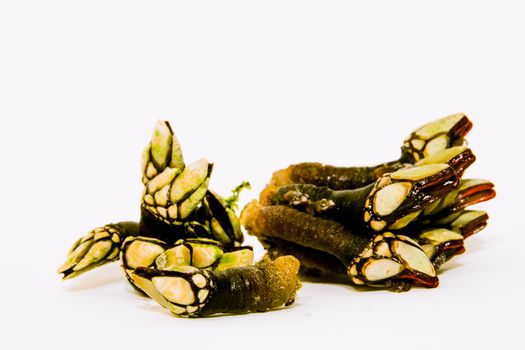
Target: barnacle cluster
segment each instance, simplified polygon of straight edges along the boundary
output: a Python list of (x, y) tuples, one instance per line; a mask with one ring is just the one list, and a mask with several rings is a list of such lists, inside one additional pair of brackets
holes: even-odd
[(132, 221), (109, 224), (96, 228), (78, 240), (71, 249), (65, 262), (57, 271), (66, 279), (72, 278), (101, 265), (120, 259), (126, 278), (134, 288), (150, 297), (177, 316), (195, 317), (221, 313), (264, 311), (293, 303), (296, 291), (301, 287), (298, 279), (299, 261), (292, 256), (283, 256), (272, 261), (266, 257), (254, 266), (252, 247), (242, 246), (243, 238), (239, 219), (235, 212), (236, 205), (240, 191), (250, 185), (244, 182), (233, 190), (232, 196), (224, 198), (208, 188), (213, 165), (203, 158), (186, 166), (183, 158), (181, 148), (168, 121), (158, 121), (150, 142), (144, 151), (142, 159), (142, 179), (144, 190), (141, 200), (141, 216), (139, 222)]
[(266, 188), (261, 192), (259, 200), (250, 202), (241, 212), (241, 221), (249, 233), (256, 236), (273, 258), (290, 254), (301, 260), (301, 272), (305, 275), (347, 274), (354, 284), (388, 288), (395, 291), (406, 291), (412, 286), (436, 287), (438, 283), (437, 273), (441, 265), (452, 257), (465, 251), (464, 240), (486, 227), (488, 217), (485, 211), (467, 210), (469, 206), (495, 197), (494, 185), (489, 181), (480, 179), (462, 179), (464, 172), (475, 160), (474, 154), (465, 145), (465, 137), (473, 125), (465, 114), (454, 114), (426, 124), (412, 132), (403, 142), (399, 159), (374, 166), (354, 167), (339, 167), (317, 163), (299, 163), (275, 172)]
[[(413, 286), (438, 287), (438, 271), (442, 264), (465, 251), (464, 240), (487, 226), (488, 214), (483, 211), (466, 209), (472, 205), (495, 197), (494, 185), (486, 179), (463, 179), (463, 175), (476, 159), (464, 138), (473, 126), (465, 114), (454, 114), (426, 124), (412, 132), (403, 142), (399, 159), (373, 166), (340, 167), (315, 163), (299, 163), (275, 172), (260, 196), (246, 205), (239, 218), (235, 212), (239, 193), (250, 184), (244, 182), (226, 199), (208, 188), (213, 165), (203, 158), (188, 165), (184, 162), (181, 148), (168, 122), (159, 121), (142, 158), (142, 179), (144, 190), (141, 197), (140, 220), (114, 223), (98, 227), (76, 241), (58, 272), (67, 280), (103, 264), (120, 260), (125, 277), (136, 290), (148, 296), (175, 315), (183, 317), (196, 317), (214, 314), (264, 311), (292, 304), (301, 285), (297, 274), (321, 276), (344, 273), (354, 285), (387, 288), (397, 292), (409, 290)], [(253, 248), (242, 244), (244, 239), (241, 224), (252, 235), (256, 236), (268, 253), (260, 262), (253, 264)]]

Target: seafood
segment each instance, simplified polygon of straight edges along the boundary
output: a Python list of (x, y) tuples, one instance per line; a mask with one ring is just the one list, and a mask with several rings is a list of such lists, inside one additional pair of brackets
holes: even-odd
[(295, 164), (274, 173), (269, 183), (260, 194), (259, 201), (250, 202), (241, 213), (241, 221), (251, 235), (256, 236), (272, 258), (290, 254), (301, 260), (301, 272), (306, 275), (347, 274), (355, 285), (383, 286), (395, 291), (406, 291), (413, 285), (434, 287), (438, 284), (437, 273), (442, 264), (465, 251), (465, 239), (482, 230), (487, 224), (487, 212), (464, 209), (471, 205), (492, 199), (495, 195), (494, 185), (489, 181), (481, 179), (460, 179), (476, 158), (471, 150), (464, 146), (464, 137), (473, 125), (464, 114), (457, 114), (429, 123), (413, 132), (404, 142), (400, 159), (373, 167), (337, 167), (311, 163)]
[(452, 167), (446, 164), (439, 163), (412, 167), (385, 174), (374, 183), (359, 189), (347, 190), (332, 190), (327, 187), (320, 187), (308, 184), (299, 184), (282, 186), (265, 201), (275, 205), (287, 205), (298, 208), (304, 208), (308, 212), (343, 223), (354, 228), (365, 227), (375, 233), (384, 229), (395, 230), (403, 228), (416, 219), (422, 211), (433, 203), (443, 198), (459, 186), (460, 180)]
[(465, 143), (464, 138), (472, 127), (472, 123), (465, 114), (460, 113), (448, 116), (426, 124), (415, 130), (405, 139), (401, 148), (401, 155), (399, 159), (374, 166), (352, 167), (340, 167), (311, 162), (291, 165), (287, 168), (274, 172), (269, 185), (274, 186), (303, 183), (312, 184), (318, 186), (326, 186), (334, 190), (352, 189), (362, 187), (374, 182), (384, 174), (404, 168), (408, 164), (413, 164), (429, 156), (455, 146), (461, 146)]
[(439, 222), (450, 221), (459, 215), (466, 207), (489, 200), (495, 197), (496, 193), (494, 189), (494, 184), (488, 180), (480, 179), (463, 179), (458, 188), (450, 193), (439, 201), (436, 202), (424, 210), (418, 222), (420, 225), (428, 224), (432, 222)]
[(86, 235), (77, 240), (70, 249), (66, 261), (58, 268), (57, 272), (63, 275), (63, 279), (70, 279), (90, 270), (110, 262), (119, 260), (119, 253), (123, 242), (126, 237), (139, 235), (139, 224), (136, 222), (121, 222), (114, 224), (110, 224), (96, 228), (91, 231)]
[(253, 252), (251, 247), (241, 245), (244, 239), (239, 219), (235, 212), (239, 195), (242, 189), (249, 187), (249, 183), (244, 182), (233, 190), (233, 195), (225, 199), (208, 188), (213, 165), (203, 158), (186, 166), (183, 158), (182, 151), (169, 123), (158, 121), (150, 142), (143, 153), (142, 162), (142, 181), (145, 189), (142, 196), (140, 222), (133, 221), (110, 224), (94, 229), (75, 243), (69, 253), (65, 263), (57, 270), (67, 280), (97, 267), (120, 259), (126, 278), (135, 289), (149, 296), (177, 316), (203, 316), (215, 313), (227, 313), (264, 311), (293, 303), (296, 291), (300, 286), (297, 277), (299, 262), (293, 257), (282, 257), (274, 261), (264, 260), (253, 267)]
[[(159, 121), (142, 156), (142, 182), (144, 186), (140, 207), (140, 220), (115, 223), (96, 228), (75, 242), (65, 262), (58, 270), (66, 280), (105, 264), (119, 260), (126, 278), (133, 288), (149, 297), (176, 316), (195, 317), (222, 314), (267, 311), (292, 304), (301, 285), (297, 275), (345, 274), (354, 285), (386, 288), (398, 292), (407, 291), (413, 286), (435, 288), (439, 285), (438, 272), (444, 263), (465, 251), (465, 240), (486, 227), (489, 214), (483, 211), (467, 209), (471, 205), (492, 199), (495, 195), (494, 185), (489, 180), (461, 178), (477, 157), (463, 144), (473, 123), (463, 114), (455, 114), (424, 125), (410, 134), (402, 144), (400, 159), (370, 167), (337, 167), (315, 163), (295, 164), (274, 173), (270, 182), (259, 196), (259, 201), (253, 200), (243, 209), (239, 218), (235, 212), (240, 191), (250, 186), (246, 181), (234, 189), (230, 197), (224, 198), (209, 188), (214, 165), (203, 158), (188, 164), (184, 161), (181, 147), (168, 122)], [(252, 247), (242, 245), (244, 240), (242, 226), (262, 243), (268, 254), (254, 265)]]
[(133, 283), (150, 297), (177, 316), (195, 317), (221, 313), (261, 312), (276, 308), (283, 305), (287, 306), (294, 302), (296, 292), (301, 286), (297, 276), (299, 268), (299, 261), (292, 256), (283, 256), (274, 260), (264, 259), (255, 265), (242, 267), (231, 268), (219, 271), (202, 270), (189, 266), (177, 267), (169, 269), (137, 268), (129, 272)]
[(208, 239), (182, 239), (171, 245), (155, 238), (143, 237), (128, 237), (123, 243), (120, 253), (121, 262), (129, 282), (136, 288), (138, 288), (131, 278), (131, 272), (138, 268), (154, 268), (160, 270), (172, 269), (187, 266), (192, 266), (201, 269), (206, 269), (220, 271), (235, 267), (240, 267), (253, 265), (253, 248), (249, 246), (228, 248), (216, 241)]
[(465, 211), (452, 222), (417, 232), (405, 229), (395, 233), (388, 231), (370, 236), (354, 232), (336, 222), (316, 217), (286, 206), (261, 206), (256, 200), (248, 204), (241, 214), (241, 220), (249, 233), (257, 237), (268, 251), (269, 255), (273, 258), (284, 255), (293, 255), (301, 261), (302, 272), (307, 275), (340, 274), (347, 273), (355, 285), (383, 286), (395, 291), (406, 291), (412, 286), (437, 287), (438, 281), (436, 273), (443, 263), (464, 252), (464, 239), (481, 230), (486, 224), (488, 217), (486, 213), (481, 211)]
[(244, 209), (241, 214), (241, 221), (249, 233), (262, 239), (269, 238), (275, 238), (301, 246), (320, 251), (335, 257), (344, 265), (350, 275), (353, 282), (359, 285), (386, 286), (396, 290), (400, 284), (406, 290), (406, 286), (415, 285), (427, 287), (437, 287), (438, 279), (434, 267), (421, 247), (409, 237), (386, 232), (369, 236), (357, 234), (337, 222), (317, 217), (286, 206), (273, 205), (269, 206), (262, 206), (256, 201), (252, 201)]

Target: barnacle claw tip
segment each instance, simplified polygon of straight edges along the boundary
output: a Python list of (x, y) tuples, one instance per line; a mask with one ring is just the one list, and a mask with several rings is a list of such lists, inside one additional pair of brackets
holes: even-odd
[(178, 169), (181, 171), (185, 166), (180, 145), (168, 121), (157, 120), (150, 142), (143, 152), (142, 159), (142, 179), (145, 184), (158, 174), (163, 172), (167, 167)]
[(445, 196), (459, 186), (459, 178), (450, 165), (441, 163), (432, 163), (399, 170), (385, 175), (378, 180), (369, 194), (365, 206), (365, 222), (375, 231), (381, 231), (386, 228), (393, 230), (401, 229), (417, 218), (423, 209)]
[(477, 233), (482, 230), (487, 226), (487, 222), (489, 218), (488, 214), (484, 211), (465, 210), (460, 213), (458, 217), (453, 220), (450, 224), (450, 229), (455, 232), (463, 236), (463, 238), (467, 238)]
[(386, 233), (375, 236), (359, 256), (355, 258), (348, 269), (348, 273), (354, 283), (358, 285), (366, 284), (373, 286), (377, 285), (382, 286), (386, 286), (396, 291), (406, 291), (410, 285), (433, 288), (438, 286), (438, 279), (434, 267), (421, 247), (414, 241), (408, 237), (400, 235), (395, 235), (387, 231)]
[(63, 280), (72, 278), (101, 265), (117, 260), (118, 256), (121, 239), (120, 234), (113, 226), (104, 226), (95, 229), (77, 241), (71, 249), (65, 262), (57, 269), (57, 273), (63, 274)]
[[(133, 283), (161, 305), (177, 316), (186, 317), (204, 316), (217, 313), (264, 311), (293, 303), (297, 291), (300, 285), (297, 275), (299, 268), (299, 262), (292, 256), (278, 258), (273, 261), (264, 259), (256, 265), (229, 269), (222, 271), (214, 271), (200, 270), (194, 267), (188, 266), (170, 269), (164, 269), (137, 267), (129, 272)], [(238, 279), (249, 283), (236, 283)]]
[(427, 256), (432, 262), (435, 268), (438, 269), (441, 265), (455, 256), (465, 252), (464, 237), (460, 234), (449, 229), (441, 228), (433, 228), (425, 231), (418, 236), (417, 239), (423, 250)]
[(472, 123), (464, 113), (457, 113), (428, 123), (418, 128), (407, 137), (402, 147), (402, 158), (410, 163), (416, 162), (425, 157), (441, 151), (447, 148), (464, 144), (464, 138), (472, 127)]
[(437, 163), (445, 163), (451, 166), (460, 177), (467, 168), (475, 162), (476, 158), (471, 149), (470, 149), (465, 146), (454, 146), (434, 153), (425, 157), (414, 164), (414, 165), (418, 166)]

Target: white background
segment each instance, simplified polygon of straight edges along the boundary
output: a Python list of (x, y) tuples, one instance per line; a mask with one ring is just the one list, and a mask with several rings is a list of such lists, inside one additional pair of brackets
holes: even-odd
[[(318, 1), (205, 2), (147, 1), (0, 1), (0, 56), (1, 236), (0, 343), (3, 349), (35, 346), (58, 349), (119, 348), (127, 349), (190, 348), (258, 348), (284, 344), (296, 348), (318, 346), (357, 349), (386, 348), (421, 349), (519, 347), (523, 330), (524, 249), (523, 208), (523, 130), (525, 79), (525, 9), (521, 1)], [(488, 228), (467, 242), (467, 252), (445, 266), (438, 289), (415, 289), (402, 295), (383, 291), (360, 292), (349, 285), (305, 283), (293, 308), (273, 312), (192, 320), (177, 319), (150, 300), (135, 295), (115, 263), (70, 281), (62, 282), (55, 272), (73, 241), (96, 226), (121, 220), (138, 219), (141, 188), (139, 168), (141, 150), (148, 142), (156, 119), (170, 119), (188, 162), (204, 156), (215, 164), (211, 187), (224, 194), (241, 181), (250, 179), (254, 190), (242, 194), (242, 203), (256, 197), (273, 171), (300, 160), (345, 165), (372, 164), (397, 158), (402, 139), (413, 129), (430, 120), (463, 110), (475, 123), (468, 140), (478, 159), (466, 176), (488, 178), (497, 184), (498, 198), (481, 206), (492, 216)], [(248, 241), (256, 246), (258, 257), (263, 252), (251, 236)]]

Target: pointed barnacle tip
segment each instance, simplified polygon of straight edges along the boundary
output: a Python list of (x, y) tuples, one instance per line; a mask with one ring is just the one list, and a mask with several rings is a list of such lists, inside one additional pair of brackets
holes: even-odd
[(76, 263), (77, 262), (72, 262), (68, 260), (60, 265), (57, 269), (56, 272), (59, 274), (63, 274), (64, 276), (65, 277), (73, 271), (71, 270), (75, 267)]
[(166, 129), (167, 129), (169, 133), (173, 135), (173, 132), (170, 124), (168, 120), (165, 120), (158, 118), (155, 125), (155, 132), (161, 132), (161, 130)]
[(60, 265), (56, 270), (56, 273), (60, 274), (64, 272), (65, 270), (64, 265), (66, 264), (64, 264)]
[(71, 268), (67, 269), (59, 268), (57, 271), (58, 274), (61, 275), (60, 277), (62, 281), (64, 281), (73, 278), (75, 275), (74, 276), (73, 271)]
[(168, 120), (164, 120), (164, 123), (168, 129), (171, 135), (174, 135), (174, 133), (170, 123)]
[(56, 271), (57, 274), (61, 275), (61, 278), (64, 279), (66, 275), (65, 272), (65, 270), (61, 265)]

